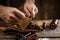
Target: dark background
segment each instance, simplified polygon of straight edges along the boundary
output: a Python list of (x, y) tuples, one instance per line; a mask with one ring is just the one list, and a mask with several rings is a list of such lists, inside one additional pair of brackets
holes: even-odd
[(54, 18), (60, 19), (60, 3), (59, 5), (60, 0), (36, 0), (36, 4), (39, 10), (39, 12), (35, 19), (56, 19)]
[[(60, 0), (36, 0), (36, 2), (35, 2), (37, 6), (39, 11), (38, 14), (35, 19), (41, 19), (39, 20), (44, 19), (56, 19), (54, 18), (60, 19), (60, 3), (59, 5)], [(0, 4), (7, 5), (12, 7), (16, 7), (16, 8), (24, 4), (25, 2), (25, 0), (7, 0), (9, 1), (5, 0), (0, 0)]]

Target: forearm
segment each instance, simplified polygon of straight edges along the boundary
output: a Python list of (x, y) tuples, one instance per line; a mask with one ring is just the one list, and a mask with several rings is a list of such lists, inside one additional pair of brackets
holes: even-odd
[(26, 0), (26, 2), (31, 2), (35, 3), (35, 0)]
[(2, 9), (6, 7), (7, 6), (0, 5), (0, 13)]
[(0, 12), (3, 7), (3, 5), (0, 5)]
[(4, 5), (0, 5), (0, 7), (2, 6)]
[(0, 9), (1, 9), (6, 6), (0, 5)]

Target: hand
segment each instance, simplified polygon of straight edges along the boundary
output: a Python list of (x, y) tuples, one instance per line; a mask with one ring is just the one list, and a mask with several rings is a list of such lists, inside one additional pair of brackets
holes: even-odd
[(13, 22), (18, 21), (21, 19), (25, 19), (25, 14), (17, 9), (12, 7), (0, 6), (0, 18), (6, 22), (7, 23), (11, 23), (13, 20)]
[[(25, 11), (27, 16), (29, 17), (33, 17), (33, 19), (38, 12), (38, 9), (34, 3), (32, 2), (25, 2), (24, 7), (24, 11)], [(33, 12), (34, 12), (34, 13), (33, 14)]]

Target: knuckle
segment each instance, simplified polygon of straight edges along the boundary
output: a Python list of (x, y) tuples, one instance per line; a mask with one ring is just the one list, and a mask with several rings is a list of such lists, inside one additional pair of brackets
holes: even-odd
[(17, 8), (12, 8), (13, 10), (17, 10)]

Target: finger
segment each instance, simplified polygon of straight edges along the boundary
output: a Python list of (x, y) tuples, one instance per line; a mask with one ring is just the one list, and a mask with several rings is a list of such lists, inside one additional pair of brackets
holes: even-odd
[(6, 18), (5, 21), (7, 23), (14, 23), (20, 20), (14, 15), (10, 13)]
[(15, 15), (19, 18), (25, 19), (26, 17), (24, 13), (16, 9), (14, 12)]
[(24, 11), (26, 12), (26, 16), (29, 17), (30, 17), (30, 13), (27, 8), (28, 7), (24, 7)]
[(10, 23), (11, 18), (10, 20), (9, 15), (4, 15), (2, 18), (4, 22), (9, 23)]
[(30, 7), (32, 8), (28, 8), (28, 10), (30, 13), (30, 17), (33, 17), (34, 19), (35, 15), (35, 10), (34, 12), (35, 8), (36, 7)]
[(11, 14), (10, 19), (13, 19), (10, 21), (15, 22), (16, 22), (20, 20), (19, 18), (14, 15), (12, 15)]
[(32, 12), (31, 15), (32, 13), (34, 19), (35, 15), (39, 12), (38, 11), (37, 7), (32, 7)]
[(33, 13), (33, 19), (35, 17), (35, 13), (34, 9), (35, 9), (34, 6), (32, 11)]
[(38, 13), (38, 9), (39, 8), (35, 7), (35, 10), (34, 10), (36, 14)]
[(3, 19), (6, 23), (10, 23), (10, 21), (9, 17), (7, 17)]
[(31, 17), (35, 18), (33, 17), (35, 17), (35, 13), (34, 9), (36, 8), (32, 7), (31, 13)]
[(30, 18), (33, 17), (33, 8), (27, 8), (27, 10), (28, 10), (30, 14)]

